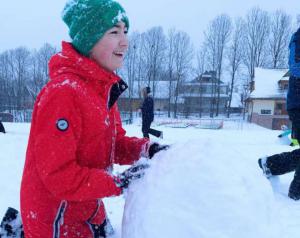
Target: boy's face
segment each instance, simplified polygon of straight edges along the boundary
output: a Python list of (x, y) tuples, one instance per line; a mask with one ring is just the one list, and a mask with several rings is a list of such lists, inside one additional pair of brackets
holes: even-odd
[(95, 60), (98, 64), (104, 68), (109, 71), (114, 71), (122, 66), (126, 50), (128, 49), (127, 28), (123, 22), (119, 22), (116, 26), (108, 30), (92, 49), (90, 55), (91, 58)]

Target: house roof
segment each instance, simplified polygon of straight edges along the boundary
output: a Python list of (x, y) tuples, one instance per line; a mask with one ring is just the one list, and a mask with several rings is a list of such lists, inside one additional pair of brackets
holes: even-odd
[(216, 72), (214, 71), (205, 71), (204, 73), (199, 76), (198, 76), (191, 81), (191, 83), (199, 83), (199, 82), (203, 83), (207, 82), (206, 83), (218, 82), (218, 81), (222, 84), (223, 84), (225, 83), (220, 80), (218, 80), (216, 76)]
[(287, 91), (285, 90), (280, 90), (278, 86), (278, 81), (283, 80), (285, 80), (288, 76), (287, 71), (289, 70), (285, 69), (271, 69), (255, 68), (255, 77), (254, 79), (255, 87), (254, 91), (252, 91), (249, 98), (252, 99), (262, 98), (260, 99), (269, 98), (285, 98), (286, 96)]
[(235, 93), (235, 91), (232, 95), (231, 108), (242, 108), (243, 106), (241, 98), (241, 95), (239, 93)]

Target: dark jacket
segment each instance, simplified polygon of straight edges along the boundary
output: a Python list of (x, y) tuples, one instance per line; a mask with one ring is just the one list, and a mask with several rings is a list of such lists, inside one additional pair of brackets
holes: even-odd
[(154, 119), (154, 104), (153, 99), (152, 97), (148, 95), (144, 100), (141, 108), (142, 112), (142, 119), (143, 121), (152, 122)]
[(0, 122), (0, 132), (5, 133), (5, 129), (1, 121)]
[(292, 36), (291, 41), (289, 47), (290, 52), (289, 65), (290, 75), (288, 92), (287, 97), (287, 110), (300, 109), (300, 27), (297, 32)]

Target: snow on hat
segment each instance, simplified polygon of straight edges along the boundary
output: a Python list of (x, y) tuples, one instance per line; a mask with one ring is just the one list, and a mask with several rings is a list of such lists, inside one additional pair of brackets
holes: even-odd
[(63, 10), (62, 15), (63, 20), (69, 28), (69, 34), (72, 40), (73, 46), (81, 53), (87, 57), (93, 47), (102, 37), (106, 31), (115, 26), (118, 22), (123, 21), (128, 30), (129, 26), (129, 22), (124, 9), (119, 3), (113, 0), (68, 0)]

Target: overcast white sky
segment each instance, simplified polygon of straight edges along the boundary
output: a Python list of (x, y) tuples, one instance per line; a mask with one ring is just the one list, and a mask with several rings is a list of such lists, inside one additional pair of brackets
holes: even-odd
[[(190, 35), (195, 46), (199, 45), (204, 31), (210, 21), (216, 16), (222, 13), (226, 13), (232, 17), (241, 16), (245, 16), (247, 12), (251, 7), (258, 6), (263, 9), (269, 11), (273, 11), (277, 9), (282, 9), (293, 16), (295, 20), (297, 14), (300, 14), (300, 0), (200, 0), (119, 0), (126, 10), (128, 14), (131, 26), (130, 31), (136, 30), (140, 31), (144, 31), (153, 26), (162, 25), (166, 33), (169, 28), (174, 27), (179, 30), (184, 30)], [(25, 46), (31, 48), (39, 48), (46, 42), (59, 47), (61, 40), (69, 40), (66, 27), (61, 19), (60, 14), (67, 0), (20, 0), (16, 1), (0, 0), (0, 29), (1, 33), (0, 40), (0, 52), (7, 49), (15, 48), (19, 46)]]

